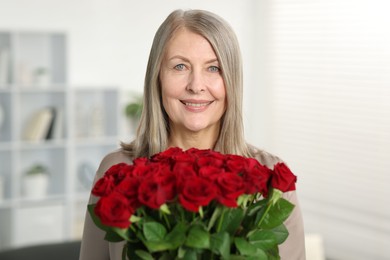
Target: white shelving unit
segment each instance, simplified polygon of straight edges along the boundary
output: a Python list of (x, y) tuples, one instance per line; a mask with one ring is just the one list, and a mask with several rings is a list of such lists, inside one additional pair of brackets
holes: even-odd
[[(118, 147), (120, 122), (121, 115), (118, 88), (78, 88), (68, 86), (66, 80), (66, 51), (67, 45), (65, 33), (17, 32), (0, 32), (0, 107), (3, 111), (3, 120), (0, 124), (0, 249), (48, 242), (61, 241), (80, 238), (83, 224), (86, 205), (93, 177), (100, 161), (104, 155)], [(25, 140), (24, 135), (28, 123), (34, 113), (47, 106), (56, 110), (54, 122), (60, 130), (54, 135), (36, 140)], [(44, 197), (35, 199), (24, 196), (22, 182), (26, 171), (37, 163), (43, 164), (49, 171), (49, 189)]]

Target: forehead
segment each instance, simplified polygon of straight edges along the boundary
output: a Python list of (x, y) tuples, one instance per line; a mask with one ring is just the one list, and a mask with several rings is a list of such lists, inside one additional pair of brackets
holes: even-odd
[(196, 54), (196, 53), (210, 55), (215, 57), (215, 53), (211, 45), (207, 39), (201, 35), (197, 33), (191, 31), (186, 28), (181, 28), (176, 31), (171, 39), (167, 42), (166, 49), (166, 54), (169, 56), (178, 54), (182, 55), (186, 54), (190, 55), (191, 53)]

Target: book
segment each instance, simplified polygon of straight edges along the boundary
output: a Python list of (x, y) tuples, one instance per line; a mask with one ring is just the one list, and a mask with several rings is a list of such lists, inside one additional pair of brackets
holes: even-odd
[(38, 141), (45, 140), (47, 137), (50, 130), (50, 126), (53, 124), (54, 116), (54, 109), (51, 107), (47, 107), (41, 109), (37, 111), (31, 116), (24, 129), (23, 130), (23, 139), (27, 141)]
[(53, 139), (57, 140), (63, 138), (63, 109), (58, 107), (52, 109), (53, 117), (50, 124), (48, 132), (45, 139)]

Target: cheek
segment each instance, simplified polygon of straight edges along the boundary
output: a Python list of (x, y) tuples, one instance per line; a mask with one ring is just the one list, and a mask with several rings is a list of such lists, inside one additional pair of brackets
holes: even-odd
[(214, 87), (210, 89), (210, 91), (215, 98), (222, 102), (226, 103), (226, 89), (223, 80), (222, 80), (212, 86)]
[(175, 108), (175, 101), (177, 101), (179, 91), (176, 90), (174, 85), (167, 83), (169, 82), (163, 82), (165, 83), (161, 83), (161, 88), (162, 104), (165, 111), (170, 117), (173, 110), (174, 112)]
[(183, 88), (183, 83), (185, 88), (183, 77), (175, 77), (171, 75), (168, 73), (162, 73), (162, 75), (160, 75), (160, 79), (161, 91), (163, 99), (171, 98), (174, 97), (178, 96), (180, 92)]

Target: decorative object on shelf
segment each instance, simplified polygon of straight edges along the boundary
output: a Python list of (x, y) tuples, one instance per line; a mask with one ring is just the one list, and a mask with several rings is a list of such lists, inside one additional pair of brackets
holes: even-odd
[(23, 140), (30, 141), (39, 141), (53, 139), (58, 139), (62, 138), (63, 134), (63, 109), (55, 107), (50, 106), (48, 107), (42, 108), (35, 112), (29, 119), (24, 129), (23, 134)]
[(47, 168), (42, 164), (35, 164), (29, 168), (26, 173), (23, 177), (23, 195), (27, 198), (31, 199), (35, 199), (44, 198), (47, 194), (49, 183), (49, 172)]
[(50, 74), (48, 69), (44, 67), (38, 67), (40, 68), (36, 68), (34, 72), (34, 83), (39, 86), (48, 86), (50, 82)]
[(143, 99), (142, 95), (138, 94), (134, 94), (131, 102), (126, 105), (125, 110), (125, 114), (128, 119), (129, 119), (130, 123), (131, 130), (134, 134), (135, 132), (142, 112), (143, 106)]

